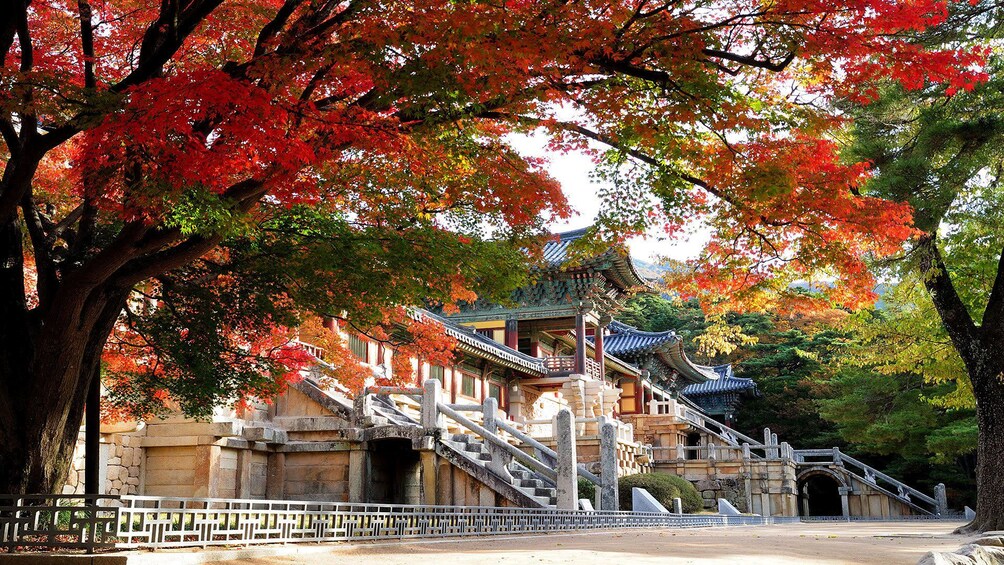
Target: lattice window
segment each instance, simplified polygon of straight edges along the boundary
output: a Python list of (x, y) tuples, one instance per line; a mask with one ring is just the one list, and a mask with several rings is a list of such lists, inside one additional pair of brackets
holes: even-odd
[(349, 336), (349, 347), (351, 352), (360, 360), (364, 362), (369, 362), (368, 349), (368, 343), (357, 335), (351, 334)]
[(443, 366), (435, 365), (430, 365), (429, 370), (429, 379), (433, 379), (438, 380), (442, 383), (444, 382), (445, 373), (445, 369)]
[(471, 397), (475, 397), (475, 377), (466, 373), (462, 375), (462, 379), (461, 394), (465, 396)]

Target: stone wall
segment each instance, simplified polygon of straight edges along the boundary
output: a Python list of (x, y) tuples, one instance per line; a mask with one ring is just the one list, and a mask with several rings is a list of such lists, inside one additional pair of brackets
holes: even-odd
[[(145, 430), (135, 426), (114, 426), (103, 426), (100, 436), (100, 448), (99, 457), (101, 465), (99, 471), (100, 493), (110, 495), (134, 495), (143, 493), (144, 482), (142, 442)], [(85, 489), (84, 480), (85, 429), (82, 427), (78, 435), (66, 481), (62, 488), (62, 494), (83, 494)]]

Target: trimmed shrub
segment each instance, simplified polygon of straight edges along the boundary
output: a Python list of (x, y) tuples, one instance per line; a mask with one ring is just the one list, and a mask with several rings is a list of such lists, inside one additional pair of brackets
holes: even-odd
[(635, 487), (643, 488), (668, 509), (672, 511), (672, 504), (673, 498), (681, 498), (684, 513), (694, 513), (700, 511), (703, 507), (701, 496), (693, 484), (681, 477), (664, 473), (646, 473), (622, 477), (618, 482), (620, 510), (632, 510), (632, 500), (631, 489)]
[(587, 479), (580, 477), (578, 479), (578, 495), (579, 499), (587, 499), (595, 504), (595, 499), (596, 485)]

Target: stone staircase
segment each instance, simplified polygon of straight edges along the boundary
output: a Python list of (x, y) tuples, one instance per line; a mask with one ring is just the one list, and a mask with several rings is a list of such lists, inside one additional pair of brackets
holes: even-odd
[[(441, 438), (439, 442), (442, 446), (479, 467), (483, 472), (476, 475), (480, 480), (487, 475), (493, 478), (487, 481), (496, 491), (504, 495), (513, 489), (521, 493), (536, 506), (544, 508), (556, 506), (557, 501), (555, 485), (551, 480), (514, 460), (509, 462), (501, 473), (491, 469), (492, 456), (484, 442), (471, 434), (452, 434), (447, 438)], [(503, 488), (503, 484), (511, 488)], [(527, 502), (515, 500), (514, 502)]]

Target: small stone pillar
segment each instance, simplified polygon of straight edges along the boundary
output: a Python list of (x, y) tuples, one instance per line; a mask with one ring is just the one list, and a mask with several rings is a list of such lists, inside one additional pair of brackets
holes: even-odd
[(841, 506), (842, 516), (848, 519), (850, 515), (849, 508), (849, 494), (854, 490), (850, 487), (839, 487), (838, 489), (841, 499)]
[(600, 501), (600, 510), (608, 511), (615, 511), (619, 509), (617, 478), (618, 473), (617, 456), (617, 430), (615, 424), (605, 420), (601, 422), (600, 433), (601, 490)]
[[(508, 468), (512, 458), (512, 456), (502, 448), (487, 438), (485, 438), (485, 444), (491, 458), (487, 465), (489, 469), (508, 481), (512, 483), (512, 476)], [(497, 417), (497, 400), (491, 397), (487, 397), (482, 404), (483, 420), (482, 427), (491, 434), (497, 437), (498, 430)]]
[(517, 385), (513, 385), (509, 392), (508, 399), (508, 416), (512, 421), (522, 423), (526, 421), (528, 412), (527, 407), (524, 406), (526, 398), (522, 388)]
[(360, 503), (366, 502), (366, 485), (368, 461), (368, 453), (365, 449), (356, 448), (349, 451), (349, 470), (348, 501)]
[(555, 420), (555, 437), (557, 445), (556, 481), (557, 509), (572, 510), (577, 509), (578, 501), (577, 474), (577, 461), (574, 422), (574, 416), (568, 409), (563, 408), (557, 412)]
[(935, 513), (940, 516), (945, 515), (948, 509), (946, 488), (943, 483), (938, 483), (935, 488), (935, 498), (936, 504), (935, 509)]
[(423, 386), (424, 390), (421, 407), (421, 423), (427, 433), (434, 433), (434, 430), (446, 429), (445, 417), (439, 411), (438, 404), (442, 402), (442, 385), (438, 379), (428, 379)]
[(678, 497), (672, 499), (672, 508), (673, 508), (672, 512), (676, 514), (682, 514), (683, 512), (682, 499)]

